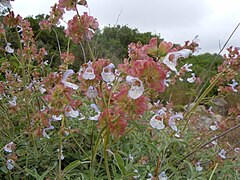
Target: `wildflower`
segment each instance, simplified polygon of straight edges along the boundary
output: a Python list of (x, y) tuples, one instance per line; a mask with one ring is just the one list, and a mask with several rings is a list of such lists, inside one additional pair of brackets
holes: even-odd
[(215, 121), (214, 122), (215, 125), (211, 125), (210, 128), (210, 129), (214, 131), (218, 129), (219, 127), (218, 123), (219, 122)]
[(14, 161), (13, 159), (8, 159), (6, 165), (7, 163), (7, 168), (8, 170), (12, 170), (14, 167), (15, 162)]
[(196, 171), (201, 172), (203, 169), (203, 167), (202, 167), (200, 162), (199, 161), (195, 164), (196, 170)]
[(134, 176), (133, 175), (133, 179), (138, 179), (140, 177), (139, 173), (137, 169), (136, 170), (135, 168), (134, 173), (138, 174)]
[(222, 159), (226, 159), (226, 154), (227, 152), (223, 149), (218, 153), (218, 157), (219, 155)]
[(38, 88), (41, 93), (42, 94), (43, 94), (47, 91), (46, 90), (43, 86), (43, 85)]
[(49, 139), (50, 138), (48, 134), (47, 135), (46, 130), (50, 130), (54, 129), (54, 126), (49, 126), (48, 128), (44, 128), (42, 131), (43, 138), (44, 137)]
[(113, 68), (115, 68), (115, 65), (112, 63), (111, 62), (108, 66), (104, 67), (101, 73), (101, 75), (104, 81), (108, 83), (110, 83), (114, 81), (115, 77), (114, 73), (112, 71)]
[(54, 121), (58, 121), (62, 120), (63, 115), (62, 114), (58, 115), (60, 116), (52, 115), (52, 120)]
[(15, 148), (15, 144), (12, 142), (9, 143), (4, 146), (4, 151), (9, 153), (13, 153), (12, 152)]
[(234, 80), (236, 79), (232, 79), (232, 84), (228, 84), (230, 87), (231, 85), (231, 87), (233, 91), (234, 92), (238, 92), (238, 91), (235, 87), (239, 84)]
[(132, 99), (136, 99), (140, 97), (143, 93), (144, 92), (144, 88), (142, 82), (142, 81), (135, 77), (129, 76), (126, 77), (126, 82), (132, 85), (131, 86), (131, 87), (129, 91), (128, 92), (128, 96), (132, 98)]
[(150, 125), (154, 128), (160, 130), (165, 128), (164, 121), (163, 123), (163, 118), (158, 115), (154, 115), (151, 119), (150, 121)]
[(168, 123), (169, 123), (169, 125), (173, 130), (177, 132), (178, 130), (177, 126), (176, 125), (175, 119), (183, 119), (183, 116), (181, 114), (178, 114), (171, 116)]
[(67, 82), (67, 78), (73, 74), (74, 74), (74, 71), (72, 69), (68, 69), (70, 70), (67, 70), (64, 74), (61, 82), (63, 83), (65, 87), (68, 87), (73, 89), (76, 90), (80, 87), (78, 86), (77, 85), (70, 82)]
[(169, 82), (171, 82), (171, 80), (169, 79), (164, 79), (164, 85), (167, 87), (169, 87)]
[(192, 83), (196, 80), (195, 73), (191, 73), (192, 77), (188, 78), (187, 79), (188, 82), (191, 83)]
[(90, 117), (89, 116), (89, 120), (98, 121), (99, 117), (101, 113), (96, 104), (91, 104), (90, 107), (94, 109), (97, 114), (97, 115)]
[(163, 62), (166, 66), (177, 74), (179, 74), (176, 68), (177, 64), (177, 62), (178, 58), (183, 57), (183, 58), (187, 58), (192, 51), (188, 49), (185, 49), (175, 52), (168, 53), (163, 60)]
[(18, 97), (14, 96), (12, 101), (9, 101), (9, 105), (12, 107), (16, 106), (17, 105), (16, 102), (17, 98)]
[(10, 3), (10, 0), (1, 0), (0, 3), (0, 10), (2, 5), (2, 7), (12, 8), (10, 7), (12, 7)]
[(168, 178), (165, 172), (163, 170), (163, 173), (162, 171), (158, 177), (159, 180), (168, 180)]
[(94, 69), (92, 67), (92, 63), (90, 60), (88, 63), (88, 66), (85, 70), (82, 76), (84, 78), (82, 79), (88, 80), (92, 80), (96, 77), (94, 73)]
[(88, 98), (92, 99), (97, 97), (98, 93), (96, 88), (92, 86), (89, 86), (89, 87), (86, 94)]
[(75, 118), (79, 116), (79, 111), (77, 110), (73, 110), (73, 108), (71, 106), (67, 105), (65, 109), (65, 115), (66, 117), (70, 117)]
[(64, 158), (63, 152), (62, 145), (60, 149), (57, 149), (57, 153), (58, 152), (60, 151), (60, 155), (62, 156), (58, 157), (58, 159), (64, 160), (65, 156)]
[(181, 69), (183, 69), (187, 72), (192, 72), (192, 69), (189, 68), (193, 66), (193, 64), (185, 64), (184, 67), (183, 65)]
[(9, 53), (13, 53), (14, 51), (15, 50), (10, 47), (11, 43), (7, 43), (7, 47), (6, 45), (5, 50)]

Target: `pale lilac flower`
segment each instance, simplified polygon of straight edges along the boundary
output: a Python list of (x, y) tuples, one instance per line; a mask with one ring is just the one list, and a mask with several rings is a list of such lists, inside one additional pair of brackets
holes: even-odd
[(157, 114), (160, 116), (165, 115), (166, 114), (166, 110), (168, 110), (164, 107), (162, 107), (162, 108), (158, 110)]
[(202, 165), (201, 167), (201, 162), (198, 161), (195, 165), (196, 169), (196, 171), (201, 172), (203, 169)]
[(213, 107), (211, 105), (207, 111), (212, 115), (216, 114), (212, 111)]
[(82, 76), (84, 78), (82, 79), (88, 80), (92, 80), (96, 77), (94, 71), (94, 69), (92, 67), (92, 63), (90, 60), (88, 63), (88, 66), (85, 70)]
[(175, 119), (179, 119), (177, 120), (181, 119), (182, 121), (183, 117), (182, 114), (176, 114), (172, 116), (171, 116), (168, 123), (169, 123), (169, 125), (173, 130), (177, 132), (178, 130), (177, 126), (176, 125)]
[[(0, 10), (5, 7), (9, 8), (13, 8), (12, 7), (10, 3), (10, 0), (1, 0), (0, 3)], [(2, 7), (1, 8), (1, 6), (2, 6)]]
[(54, 129), (54, 126), (50, 125), (52, 126), (47, 127), (49, 128), (44, 128), (42, 132), (43, 137), (50, 139), (48, 138), (50, 138), (48, 134), (47, 135), (46, 130), (50, 130)]
[(239, 153), (240, 152), (240, 148), (236, 147), (238, 148), (234, 148), (234, 152), (237, 153)]
[(223, 149), (218, 153), (218, 157), (219, 155), (222, 159), (226, 159), (226, 154), (227, 152)]
[(38, 88), (41, 93), (42, 94), (43, 94), (47, 91), (46, 90), (43, 86), (44, 85), (40, 86), (38, 87), (40, 88)]
[[(185, 58), (187, 58), (190, 54), (191, 52), (192, 54), (192, 51), (188, 49), (184, 49), (176, 52), (171, 52), (167, 54), (163, 60), (163, 63), (169, 68), (177, 74), (179, 74), (176, 68), (177, 64), (177, 60), (182, 57)], [(173, 55), (173, 59), (171, 60), (169, 59), (171, 55)]]
[(112, 71), (113, 68), (115, 68), (115, 65), (112, 63), (111, 62), (108, 66), (104, 67), (101, 73), (101, 75), (104, 81), (108, 83), (112, 83), (114, 81), (115, 77), (114, 73)]
[(94, 109), (97, 114), (97, 115), (90, 117), (89, 116), (89, 120), (98, 121), (99, 118), (101, 113), (96, 104), (91, 104), (90, 107)]
[(88, 98), (92, 99), (97, 97), (98, 93), (96, 88), (92, 86), (89, 86), (88, 90), (87, 90), (86, 94)]
[(126, 82), (130, 84), (131, 86), (130, 90), (128, 92), (128, 96), (133, 99), (137, 99), (138, 98), (143, 94), (144, 90), (143, 84), (141, 80), (138, 78), (130, 76), (127, 76), (126, 78)]
[(15, 163), (13, 159), (8, 159), (6, 165), (7, 165), (7, 169), (10, 170), (11, 170), (15, 167), (14, 166)]
[(62, 114), (58, 115), (60, 116), (52, 115), (52, 121), (58, 121), (62, 120), (63, 116)]
[(9, 53), (13, 53), (14, 51), (15, 50), (10, 47), (11, 43), (7, 43), (6, 48), (5, 46), (5, 50)]
[(211, 124), (210, 129), (214, 131), (218, 129), (219, 127), (218, 122), (216, 121), (214, 121), (214, 125), (212, 125)]
[(167, 87), (169, 87), (169, 82), (171, 82), (171, 80), (169, 79), (164, 79), (164, 85)]
[(158, 115), (154, 115), (150, 120), (150, 123), (151, 127), (155, 128), (156, 129), (161, 130), (165, 128), (164, 121), (163, 123), (163, 118)]
[(134, 172), (135, 173), (137, 173), (137, 175), (133, 176), (133, 179), (138, 179), (140, 176), (138, 172), (139, 171), (135, 169)]
[(183, 81), (183, 78), (181, 77), (179, 77), (179, 81)]
[(191, 73), (192, 77), (188, 78), (187, 79), (188, 82), (191, 83), (195, 82), (196, 79), (195, 74), (196, 73)]
[(86, 117), (81, 113), (79, 114), (80, 118), (77, 119), (79, 120), (84, 120)]
[(230, 87), (231, 85), (231, 87), (233, 91), (234, 92), (238, 92), (238, 91), (235, 87), (239, 84), (234, 80), (236, 79), (232, 79), (232, 84), (228, 84)]
[(4, 146), (4, 151), (9, 153), (13, 153), (12, 152), (15, 147), (15, 144), (12, 142), (9, 143)]
[(12, 100), (13, 101), (9, 101), (9, 105), (12, 107), (16, 106), (18, 104), (16, 103), (17, 97), (15, 95)]
[(158, 177), (159, 180), (168, 180), (168, 178), (165, 172), (163, 170), (163, 173), (162, 171)]
[(185, 64), (184, 67), (183, 65), (181, 69), (185, 69), (187, 73), (188, 72), (192, 72), (192, 69), (189, 68), (193, 66), (193, 64)]
[(73, 108), (71, 106), (67, 105), (65, 109), (65, 116), (68, 117), (77, 118), (79, 115), (79, 111), (77, 110), (73, 110)]
[(76, 90), (80, 87), (78, 86), (77, 85), (67, 81), (67, 78), (75, 73), (74, 72), (72, 69), (68, 69), (70, 70), (67, 70), (64, 74), (61, 82), (63, 83), (65, 87), (68, 87), (73, 89)]

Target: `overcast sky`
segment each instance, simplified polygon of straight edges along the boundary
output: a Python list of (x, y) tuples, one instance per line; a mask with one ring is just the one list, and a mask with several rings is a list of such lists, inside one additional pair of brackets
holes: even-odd
[[(199, 35), (201, 48), (200, 53), (208, 52), (215, 53), (219, 52), (219, 46), (223, 46), (229, 36), (240, 21), (240, 0), (88, 0), (89, 9), (82, 7), (78, 8), (83, 12), (84, 11), (90, 12), (90, 14), (98, 19), (101, 28), (110, 25), (112, 26), (117, 23), (121, 25), (127, 25), (132, 28), (136, 28), (141, 32), (152, 32), (158, 34), (167, 41), (183, 44), (185, 40), (191, 40), (197, 35)], [(13, 9), (22, 16), (35, 15), (43, 13), (47, 14), (50, 10), (50, 6), (54, 4), (58, 0), (16, 0), (13, 3)], [(234, 35), (228, 45), (240, 47), (240, 27)], [(71, 13), (66, 16), (70, 17)]]

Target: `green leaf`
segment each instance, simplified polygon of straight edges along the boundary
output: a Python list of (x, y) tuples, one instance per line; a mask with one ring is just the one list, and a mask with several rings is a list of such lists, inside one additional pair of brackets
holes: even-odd
[(77, 160), (71, 163), (67, 166), (64, 168), (63, 173), (66, 174), (67, 174), (72, 170), (81, 164), (81, 161)]
[(114, 157), (117, 163), (118, 167), (122, 174), (123, 176), (125, 174), (125, 170), (124, 163), (123, 159), (120, 154), (116, 153), (115, 152)]

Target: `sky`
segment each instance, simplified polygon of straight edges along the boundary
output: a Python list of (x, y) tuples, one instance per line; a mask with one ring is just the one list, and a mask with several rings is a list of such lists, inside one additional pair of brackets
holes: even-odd
[[(101, 29), (105, 26), (112, 26), (117, 24), (129, 26), (131, 28), (136, 28), (141, 32), (151, 32), (159, 35), (166, 41), (180, 44), (184, 44), (184, 41), (193, 39), (197, 35), (199, 35), (201, 49), (199, 54), (207, 52), (214, 53), (218, 53), (220, 49), (225, 43), (228, 38), (240, 21), (240, 13), (239, 9), (240, 5), (240, 0), (88, 0), (88, 9), (84, 7), (79, 7), (80, 12), (88, 12), (98, 20)], [(50, 7), (58, 0), (15, 0), (12, 4), (14, 11), (24, 17), (31, 15), (45, 14), (49, 13)], [(226, 47), (233, 46), (240, 47), (240, 27), (239, 27)], [(71, 18), (72, 14), (71, 12), (66, 15), (67, 20)]]

